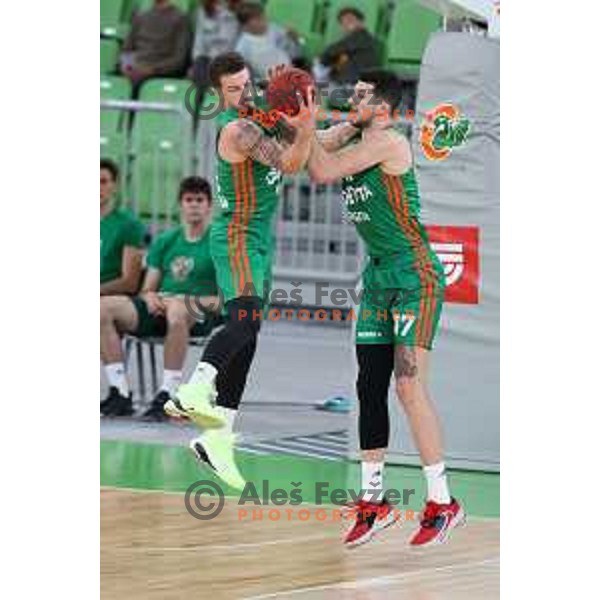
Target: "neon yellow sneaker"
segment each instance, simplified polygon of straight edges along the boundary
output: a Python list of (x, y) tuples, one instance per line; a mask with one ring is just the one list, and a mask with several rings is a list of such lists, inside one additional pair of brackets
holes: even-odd
[(208, 383), (200, 383), (196, 384), (186, 384), (179, 386), (173, 397), (164, 404), (164, 411), (171, 416), (187, 418), (191, 420), (199, 427), (203, 429), (224, 427), (227, 421), (222, 409), (214, 404), (216, 396), (216, 391), (213, 385)]
[(228, 430), (218, 430), (212, 429), (190, 442), (190, 448), (199, 462), (207, 465), (227, 484), (232, 487), (240, 490), (244, 489), (246, 482), (237, 467), (234, 456), (235, 444), (237, 436)]

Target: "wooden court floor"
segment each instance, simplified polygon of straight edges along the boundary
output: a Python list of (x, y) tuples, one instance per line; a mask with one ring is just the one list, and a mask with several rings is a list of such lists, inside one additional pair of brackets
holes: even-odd
[(456, 530), (448, 544), (424, 550), (411, 550), (406, 543), (416, 523), (401, 523), (381, 533), (374, 541), (353, 550), (344, 550), (340, 541), (344, 526), (329, 514), (325, 521), (318, 521), (313, 508), (300, 522), (297, 507), (287, 516), (282, 506), (279, 521), (269, 520), (266, 510), (262, 521), (249, 517), (240, 519), (239, 508), (233, 500), (226, 501), (223, 512), (212, 521), (200, 521), (187, 514), (182, 495), (103, 488), (101, 492), (101, 592), (103, 600), (231, 599), (288, 598), (301, 600), (332, 599), (380, 600), (391, 598), (402, 600), (487, 600), (499, 598), (499, 520), (471, 518), (466, 527)]

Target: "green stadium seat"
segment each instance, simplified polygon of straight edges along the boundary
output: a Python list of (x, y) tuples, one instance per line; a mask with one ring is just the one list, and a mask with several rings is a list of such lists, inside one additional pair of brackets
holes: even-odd
[(123, 111), (112, 109), (100, 109), (100, 129), (102, 133), (110, 134), (120, 130), (123, 118)]
[(105, 25), (116, 25), (120, 23), (122, 19), (124, 0), (100, 0), (100, 16), (101, 28)]
[[(190, 12), (198, 7), (198, 0), (171, 0), (171, 4), (175, 5), (181, 10), (186, 13)], [(134, 6), (134, 10), (141, 11), (147, 10), (153, 6), (155, 0), (137, 0)]]
[(119, 53), (119, 43), (113, 39), (100, 39), (100, 74), (107, 74), (114, 73), (116, 69), (116, 66)]
[(131, 183), (131, 195), (136, 212), (144, 219), (150, 221), (154, 224), (167, 220), (175, 220), (178, 214), (177, 195), (180, 182), (183, 177), (189, 174), (189, 170), (182, 159), (180, 150), (172, 143), (167, 140), (162, 140), (146, 147), (133, 159)]
[(126, 154), (126, 136), (124, 132), (100, 132), (100, 140), (101, 156), (115, 160), (120, 159)]
[(101, 0), (100, 11), (100, 28), (101, 36), (109, 38), (116, 38), (123, 39), (126, 35), (129, 28), (128, 21), (124, 16), (125, 0)]
[(146, 101), (176, 103), (184, 103), (187, 92), (192, 85), (191, 81), (186, 79), (164, 78), (157, 78), (146, 81), (143, 85), (140, 94), (140, 100)]
[(290, 27), (297, 31), (304, 40), (307, 55), (312, 58), (322, 51), (323, 45), (322, 25), (324, 17), (324, 0), (306, 0), (300, 3), (296, 0), (268, 0), (266, 7), (266, 13), (269, 20), (283, 27)]
[(121, 16), (121, 23), (130, 23), (133, 16), (134, 11), (136, 8), (137, 0), (123, 0), (123, 4)]
[(118, 76), (113, 76), (101, 75), (100, 80), (100, 95), (101, 99), (113, 99), (117, 100), (126, 99), (130, 99), (132, 94), (132, 88), (130, 80), (124, 77)]
[(369, 32), (376, 36), (379, 34), (379, 21), (380, 13), (384, 8), (384, 2), (381, 0), (331, 0), (328, 10), (325, 31), (325, 45), (329, 45), (342, 37), (343, 33), (338, 23), (337, 16), (340, 10), (347, 7), (354, 7), (360, 10), (365, 16), (365, 25)]
[[(131, 98), (132, 89), (130, 81), (123, 77), (101, 75), (100, 82), (100, 96), (102, 100), (126, 100)], [(125, 113), (120, 110), (101, 108), (100, 117), (101, 131), (106, 133), (118, 131), (122, 124), (122, 120)]]
[(139, 100), (145, 102), (168, 104), (181, 107), (181, 114), (170, 112), (141, 112), (135, 115), (132, 136), (133, 149), (136, 153), (148, 145), (154, 146), (156, 142), (166, 141), (179, 147), (191, 142), (192, 130), (192, 116), (186, 107), (186, 96), (192, 84), (189, 80), (167, 79), (154, 79), (146, 82), (141, 89)]
[(392, 16), (390, 32), (387, 41), (387, 64), (396, 70), (417, 71), (430, 34), (435, 31), (440, 29), (442, 22), (441, 16), (434, 12), (420, 5), (417, 0), (397, 0)]

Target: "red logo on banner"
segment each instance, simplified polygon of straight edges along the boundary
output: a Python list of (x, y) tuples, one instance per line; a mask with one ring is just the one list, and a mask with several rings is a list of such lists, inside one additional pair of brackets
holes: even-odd
[(443, 266), (446, 279), (445, 300), (454, 303), (477, 304), (479, 300), (479, 231), (477, 227), (469, 226), (441, 226), (434, 225), (426, 227), (432, 247)]

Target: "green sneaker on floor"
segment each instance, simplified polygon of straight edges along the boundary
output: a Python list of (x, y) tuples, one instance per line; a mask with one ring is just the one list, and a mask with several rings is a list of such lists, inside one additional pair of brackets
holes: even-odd
[(170, 416), (187, 418), (194, 422), (197, 426), (203, 429), (223, 427), (227, 421), (223, 413), (223, 409), (215, 405), (216, 392), (213, 384), (203, 383), (196, 384), (186, 384), (179, 386), (173, 397), (164, 405), (164, 411)]
[(197, 460), (211, 468), (218, 477), (231, 487), (242, 491), (247, 483), (239, 471), (235, 461), (234, 451), (235, 449), (236, 435), (226, 430), (215, 430), (213, 429), (206, 432), (198, 438), (193, 439), (190, 443), (190, 448), (194, 454)]

